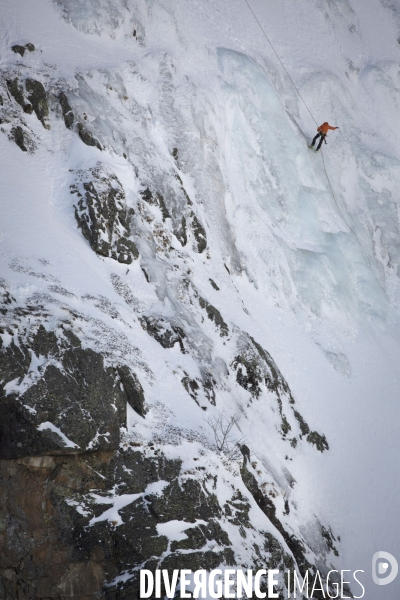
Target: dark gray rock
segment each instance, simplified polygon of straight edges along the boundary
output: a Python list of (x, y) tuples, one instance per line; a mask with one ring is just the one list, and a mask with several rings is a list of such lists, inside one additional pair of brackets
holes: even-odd
[(306, 439), (308, 443), (315, 445), (317, 449), (321, 452), (330, 448), (327, 441), (325, 435), (319, 433), (315, 431), (310, 431), (310, 427), (305, 421), (301, 414), (297, 411), (293, 409), (294, 415), (299, 424), (300, 429), (302, 436), (307, 436)]
[(288, 394), (291, 403), (294, 403), (289, 387), (269, 353), (265, 350), (249, 335), (243, 334), (239, 343), (239, 348), (240, 352), (233, 361), (232, 366), (237, 372), (237, 381), (242, 387), (250, 392), (254, 397), (258, 398), (261, 393), (261, 384), (264, 384), (270, 390), (275, 392)]
[[(282, 399), (285, 395), (291, 405), (295, 403), (289, 387), (269, 353), (265, 350), (250, 336), (243, 333), (238, 344), (240, 352), (236, 357), (231, 366), (236, 370), (236, 379), (238, 384), (249, 392), (255, 398), (260, 398), (263, 384), (271, 391), (275, 392), (281, 418), (281, 431), (284, 438), (288, 435), (292, 428), (283, 410)], [(293, 412), (301, 432), (300, 438), (307, 436), (306, 440), (322, 452), (330, 447), (324, 435), (310, 430), (309, 426), (299, 412), (292, 407)], [(293, 448), (297, 446), (297, 438), (289, 440)]]
[(220, 291), (220, 289), (214, 281), (210, 277), (209, 280), (212, 286), (216, 291)]
[(198, 397), (200, 390), (200, 384), (202, 385), (204, 393), (207, 399), (211, 404), (215, 406), (215, 400), (216, 396), (214, 388), (215, 384), (215, 381), (210, 373), (204, 373), (201, 382), (190, 378), (186, 373), (184, 378), (180, 381), (189, 395), (203, 410), (207, 410), (207, 407), (201, 405), (198, 399)]
[(161, 210), (162, 216), (163, 221), (171, 217), (165, 203), (164, 197), (158, 192), (155, 197), (149, 189), (150, 188), (146, 188), (145, 190), (141, 192), (142, 197), (147, 203), (158, 206)]
[(46, 129), (50, 127), (45, 120), (49, 113), (49, 110), (46, 93), (44, 87), (41, 82), (28, 78), (25, 83), (26, 89), (28, 93), (28, 98), (38, 119)]
[(282, 410), (281, 413), (281, 430), (284, 437), (291, 431), (291, 426), (289, 423), (285, 414), (282, 414)]
[[(133, 259), (138, 259), (139, 253), (136, 244), (131, 240), (126, 237), (121, 237), (116, 240), (116, 257), (119, 262), (125, 264), (130, 264)], [(110, 257), (115, 258), (113, 251)]]
[[(9, 309), (11, 304), (12, 305), (16, 303), (15, 298), (11, 294), (7, 284), (5, 280), (0, 278), (0, 314), (6, 315)], [(12, 331), (6, 327), (0, 327), (0, 333), (4, 333), (7, 330), (12, 336)]]
[(11, 47), (11, 48), (14, 53), (18, 53), (19, 54), (23, 57), (26, 49), (24, 46), (19, 45), (15, 45)]
[(201, 308), (205, 310), (209, 319), (219, 328), (221, 337), (229, 336), (229, 329), (227, 325), (224, 321), (220, 313), (216, 308), (203, 298), (199, 296), (198, 299)]
[(192, 211), (191, 216), (191, 224), (195, 240), (195, 244), (194, 248), (196, 252), (201, 253), (206, 249), (207, 245), (207, 239), (205, 230), (194, 213)]
[(200, 525), (194, 528), (188, 529), (186, 534), (187, 536), (186, 540), (172, 542), (171, 547), (172, 552), (176, 552), (178, 550), (199, 550), (209, 541), (215, 541), (221, 546), (230, 546), (231, 543), (227, 534), (215, 519), (210, 519), (207, 525)]
[(20, 126), (16, 126), (11, 129), (10, 138), (14, 140), (17, 145), (22, 151), (27, 152), (28, 150), (26, 143), (24, 130)]
[(171, 481), (179, 477), (182, 464), (180, 460), (174, 460), (168, 459), (162, 454), (156, 457), (152, 456), (146, 456), (142, 450), (136, 446), (129, 446), (125, 447), (121, 447), (110, 462), (109, 468), (121, 493), (128, 494), (134, 494), (143, 492), (148, 485), (159, 480)]
[(67, 97), (65, 93), (61, 91), (58, 97), (62, 110), (62, 112), (65, 124), (68, 129), (72, 129), (74, 122), (74, 115), (73, 113)]
[(89, 146), (94, 146), (98, 148), (100, 150), (102, 150), (102, 147), (99, 141), (94, 137), (92, 133), (83, 126), (81, 122), (77, 124), (78, 132), (79, 136), (84, 143)]
[(15, 45), (11, 47), (12, 51), (19, 54), (23, 57), (27, 49), (30, 53), (31, 52), (35, 51), (35, 47), (32, 43), (28, 43), (23, 46), (21, 45)]
[(130, 405), (140, 416), (145, 417), (145, 399), (143, 390), (141, 385), (135, 374), (133, 374), (127, 366), (120, 366), (117, 370), (119, 376), (127, 397), (127, 400)]
[(26, 106), (25, 105), (24, 90), (23, 86), (19, 84), (18, 78), (15, 78), (11, 80), (7, 80), (6, 84), (8, 89), (10, 93), (18, 104), (22, 107)]
[(210, 373), (205, 373), (203, 376), (203, 388), (206, 396), (210, 403), (215, 406), (216, 404), (216, 398), (215, 387), (216, 383), (213, 377)]
[(253, 474), (246, 468), (246, 461), (244, 461), (241, 472), (243, 482), (253, 497), (259, 507), (282, 535), (296, 560), (298, 566), (302, 575), (309, 569), (312, 573), (315, 568), (306, 560), (306, 549), (303, 543), (292, 534), (285, 530), (281, 522), (276, 515), (276, 509), (274, 504), (270, 498), (262, 493)]
[(198, 519), (204, 520), (217, 519), (221, 516), (222, 510), (218, 502), (216, 495), (212, 494), (206, 493), (199, 481), (195, 479), (189, 479), (180, 483), (177, 479), (172, 481), (161, 496), (148, 496), (146, 500), (150, 503), (152, 514), (162, 522), (167, 522), (174, 519), (188, 521), (188, 523), (193, 523)]
[(315, 431), (313, 431), (308, 434), (307, 439), (306, 437), (308, 443), (315, 445), (318, 451), (322, 452), (329, 449), (329, 446), (327, 441), (325, 435), (322, 434), (322, 435)]
[(181, 380), (182, 384), (189, 395), (197, 402), (198, 390), (199, 392), (200, 387), (197, 381), (189, 378), (190, 377), (186, 376)]
[[(20, 383), (28, 370), (31, 361), (31, 357), (28, 348), (23, 345), (16, 345), (13, 338), (11, 342), (8, 346), (4, 346), (1, 336), (0, 338), (0, 397), (2, 401), (6, 396), (3, 388), (5, 387), (8, 382), (16, 380)], [(4, 333), (3, 329), (0, 333)]]
[(243, 444), (240, 446), (240, 450), (245, 460), (250, 460), (250, 450), (247, 445)]
[(309, 425), (306, 422), (300, 413), (294, 409), (293, 410), (295, 417), (299, 424), (300, 430), (302, 435), (307, 435), (310, 431)]
[(95, 168), (86, 173), (81, 173), (79, 177), (83, 180), (81, 193), (79, 184), (71, 187), (71, 192), (77, 195), (79, 199), (75, 207), (75, 216), (79, 227), (92, 248), (99, 255), (112, 258), (120, 263), (129, 264), (138, 257), (139, 253), (131, 235), (131, 221), (134, 211), (126, 206), (124, 190), (118, 179), (114, 174), (105, 172), (99, 168)]
[(193, 204), (190, 198), (183, 185), (182, 179), (178, 173), (174, 173), (175, 177), (178, 181), (180, 185), (181, 190), (186, 201), (189, 206), (192, 206)]
[(186, 220), (184, 216), (182, 216), (179, 226), (175, 231), (175, 235), (183, 247), (186, 246), (188, 240), (187, 235), (187, 231)]
[[(90, 349), (83, 349), (79, 339), (70, 331), (59, 330), (57, 335), (41, 326), (26, 339), (20, 337), (18, 346), (13, 342), (6, 348), (0, 347), (0, 365), (2, 369), (0, 404), (4, 413), (0, 426), (0, 457), (11, 458), (52, 453), (82, 452), (91, 449), (112, 449), (119, 445), (120, 427), (126, 424), (126, 402), (133, 398), (134, 377), (127, 368), (121, 367), (125, 379), (131, 386), (128, 391), (121, 389), (117, 373), (110, 367), (105, 367), (103, 356)], [(39, 376), (31, 386), (21, 392), (17, 390), (6, 395), (3, 391), (5, 386), (14, 380), (16, 386), (27, 376), (32, 356), (45, 359), (39, 370)], [(144, 408), (144, 393), (135, 403)], [(141, 392), (136, 384), (137, 396)], [(71, 442), (66, 442), (64, 436)]]
[(182, 353), (186, 353), (184, 342), (186, 335), (180, 327), (173, 325), (161, 317), (149, 316), (143, 316), (140, 320), (142, 326), (147, 332), (150, 335), (155, 339), (165, 348), (171, 348), (178, 342)]

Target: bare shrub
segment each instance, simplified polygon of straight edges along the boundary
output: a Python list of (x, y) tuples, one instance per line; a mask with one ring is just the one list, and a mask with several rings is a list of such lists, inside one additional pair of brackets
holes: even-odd
[(217, 450), (224, 453), (229, 459), (233, 460), (238, 459), (241, 455), (239, 444), (232, 433), (232, 429), (237, 426), (240, 419), (240, 415), (236, 414), (230, 417), (223, 413), (218, 413), (218, 415), (214, 417), (210, 416), (206, 421), (212, 430), (214, 435), (215, 443)]

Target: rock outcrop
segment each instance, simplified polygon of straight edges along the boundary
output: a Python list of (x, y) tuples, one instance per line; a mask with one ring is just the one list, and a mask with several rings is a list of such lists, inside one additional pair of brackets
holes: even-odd
[(135, 375), (124, 365), (116, 369), (105, 366), (103, 356), (89, 348), (83, 348), (79, 339), (71, 330), (60, 328), (56, 332), (46, 330), (42, 324), (30, 331), (25, 331), (11, 339), (7, 346), (0, 340), (1, 389), (0, 402), (4, 415), (0, 427), (0, 455), (4, 458), (16, 458), (34, 455), (83, 452), (90, 450), (105, 450), (118, 448), (120, 440), (120, 428), (126, 425), (126, 406), (128, 399), (132, 399), (135, 410), (144, 415), (144, 400), (142, 388)]
[(131, 229), (131, 220), (134, 213), (133, 209), (127, 207), (123, 188), (115, 175), (100, 168), (91, 169), (88, 173), (78, 173), (79, 182), (71, 187), (71, 192), (77, 195), (78, 199), (75, 209), (75, 216), (79, 227), (92, 248), (99, 255), (112, 258), (121, 263), (129, 264), (140, 255), (132, 238)]

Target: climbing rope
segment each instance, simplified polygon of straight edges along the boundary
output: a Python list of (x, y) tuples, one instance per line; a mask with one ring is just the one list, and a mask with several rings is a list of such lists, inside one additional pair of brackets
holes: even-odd
[[(290, 75), (281, 59), (276, 51), (267, 34), (253, 10), (248, 0), (244, 0), (263, 34), (282, 67), (308, 112), (316, 125), (318, 126), (317, 122), (308, 106), (295, 83)], [(348, 228), (353, 234), (371, 269), (373, 269), (368, 255), (364, 249), (356, 233), (348, 223), (341, 210), (327, 171), (323, 153), (321, 153), (324, 171), (334, 200), (338, 211), (341, 217)]]
[[(336, 195), (333, 188), (329, 177), (327, 172), (323, 153), (321, 151), (322, 160), (324, 169), (328, 183), (338, 211), (341, 217), (348, 228), (353, 234), (358, 244), (368, 263), (371, 270), (372, 270), (372, 265), (370, 259), (368, 255), (364, 249), (354, 229), (350, 226), (345, 217), (339, 206)], [(378, 280), (379, 286), (380, 284)]]
[(314, 122), (318, 127), (318, 124), (306, 103), (301, 94), (299, 90), (291, 77), (284, 64), (280, 58), (261, 24), (250, 5), (248, 0), (244, 0), (253, 16), (260, 28), (263, 34), (278, 60), (299, 96)]

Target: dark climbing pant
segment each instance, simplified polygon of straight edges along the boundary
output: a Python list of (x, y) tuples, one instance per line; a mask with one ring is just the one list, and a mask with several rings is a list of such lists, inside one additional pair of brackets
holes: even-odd
[(314, 138), (311, 144), (311, 145), (313, 148), (318, 137), (321, 137), (318, 146), (316, 150), (318, 151), (320, 149), (323, 142), (325, 140), (326, 134), (324, 134), (320, 132), (318, 132), (316, 136)]

